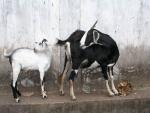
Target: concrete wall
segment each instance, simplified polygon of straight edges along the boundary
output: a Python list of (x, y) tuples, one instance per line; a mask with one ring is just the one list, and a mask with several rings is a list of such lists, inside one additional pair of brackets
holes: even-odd
[[(121, 55), (118, 63), (119, 69), (125, 69), (133, 71), (141, 69), (150, 69), (150, 35), (150, 14), (149, 16), (150, 8), (150, 0), (75, 0), (15, 0), (0, 0), (0, 48), (2, 53), (3, 47), (14, 49), (20, 47), (33, 47), (33, 43), (47, 37), (49, 44), (53, 45), (56, 38), (65, 39), (75, 30), (78, 28), (86, 30), (98, 19), (98, 23), (96, 27), (98, 29), (102, 32), (106, 33), (113, 37), (117, 43), (119, 47)], [(62, 68), (62, 59), (63, 53), (60, 53), (61, 49), (58, 47), (54, 47), (55, 52), (54, 55), (53, 66), (56, 71), (61, 72)], [(0, 75), (1, 81), (4, 77), (4, 75), (9, 76), (10, 67), (6, 66), (6, 59), (2, 59), (0, 67), (1, 73)]]

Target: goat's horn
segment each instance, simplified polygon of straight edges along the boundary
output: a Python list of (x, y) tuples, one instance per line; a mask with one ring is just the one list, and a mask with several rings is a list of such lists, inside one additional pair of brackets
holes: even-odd
[(98, 21), (97, 19), (96, 21), (92, 27), (90, 28), (93, 29), (95, 27)]
[(42, 41), (43, 44), (43, 42), (47, 42), (46, 38), (45, 40), (44, 38)]

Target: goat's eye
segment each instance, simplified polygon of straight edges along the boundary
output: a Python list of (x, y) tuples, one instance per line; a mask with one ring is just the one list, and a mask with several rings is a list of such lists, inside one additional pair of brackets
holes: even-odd
[(39, 43), (39, 45), (42, 45), (42, 43)]

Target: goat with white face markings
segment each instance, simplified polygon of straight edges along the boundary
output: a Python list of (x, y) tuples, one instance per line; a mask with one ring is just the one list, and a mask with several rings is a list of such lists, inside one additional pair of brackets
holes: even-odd
[[(114, 83), (113, 74), (113, 67), (116, 63), (119, 57), (119, 51), (116, 42), (108, 35), (100, 32), (93, 27), (88, 31), (86, 32), (81, 30), (77, 30), (71, 34), (69, 38), (65, 40), (58, 40), (57, 44), (59, 45), (63, 45), (67, 42), (71, 43), (70, 44), (69, 48), (71, 52), (72, 70), (69, 78), (70, 84), (70, 95), (73, 100), (77, 99), (76, 98), (74, 93), (73, 84), (74, 79), (78, 72), (79, 68), (85, 68), (90, 66), (96, 61), (102, 69), (103, 77), (105, 78), (107, 91), (108, 91), (109, 95), (114, 96), (112, 95), (118, 94), (118, 92), (115, 87)], [(108, 81), (110, 77), (112, 87), (112, 91), (111, 88), (109, 86)], [(84, 38), (83, 40), (81, 39)], [(94, 25), (95, 27), (95, 24)]]
[(12, 66), (13, 77), (12, 80), (11, 86), (14, 98), (17, 101), (15, 102), (19, 102), (19, 96), (21, 96), (21, 94), (18, 89), (17, 86), (17, 82), (18, 76), (21, 70), (39, 70), (40, 74), (41, 85), (41, 89), (42, 97), (45, 98), (47, 97), (46, 92), (44, 89), (44, 78), (45, 72), (49, 69), (51, 61), (51, 52), (47, 44), (47, 40), (45, 39), (43, 39), (39, 44), (37, 41), (34, 49), (24, 48), (19, 48), (10, 53), (6, 53), (6, 51), (4, 48), (4, 56), (10, 59), (9, 60), (9, 61)]

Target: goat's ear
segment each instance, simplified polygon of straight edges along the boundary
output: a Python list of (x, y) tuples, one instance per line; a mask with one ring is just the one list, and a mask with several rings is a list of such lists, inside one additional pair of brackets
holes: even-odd
[(47, 42), (47, 39), (43, 39), (42, 42), (43, 44), (43, 42)]
[(93, 33), (93, 41), (96, 42), (97, 42), (100, 37), (100, 33), (99, 35), (98, 31), (94, 30)]

